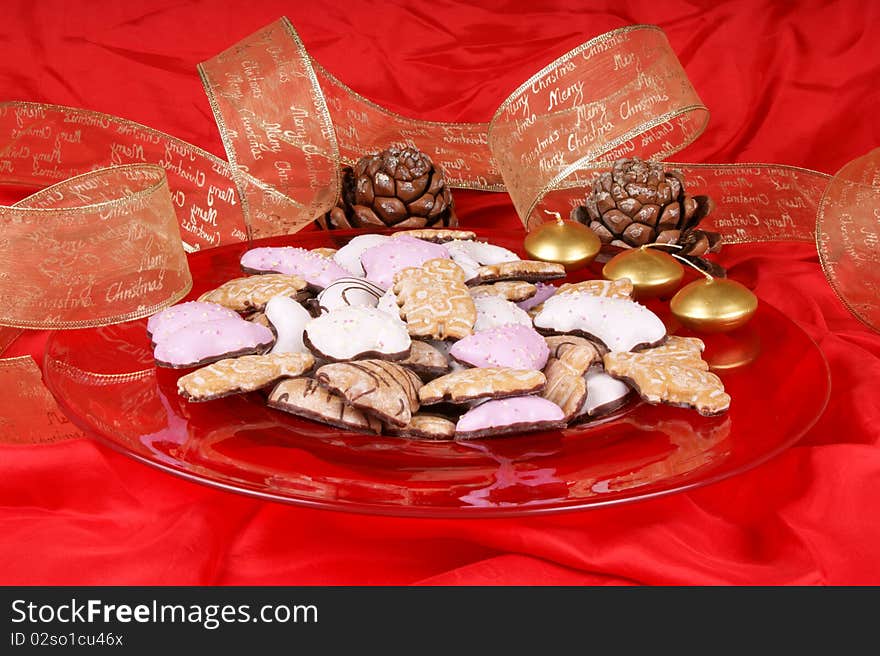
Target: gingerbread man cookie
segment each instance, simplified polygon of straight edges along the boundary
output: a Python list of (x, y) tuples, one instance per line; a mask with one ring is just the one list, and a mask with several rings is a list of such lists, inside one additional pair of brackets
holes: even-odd
[(399, 272), (395, 278), (393, 290), (400, 308), (400, 315), (404, 320), (411, 336), (443, 340), (448, 339), (459, 339), (472, 334), (477, 315), (474, 301), (464, 283), (464, 273), (455, 263), (447, 259), (436, 259), (425, 262), (421, 268), (408, 268)]

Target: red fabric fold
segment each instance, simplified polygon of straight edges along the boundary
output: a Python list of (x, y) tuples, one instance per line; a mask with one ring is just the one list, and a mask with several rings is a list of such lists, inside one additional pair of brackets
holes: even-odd
[[(880, 525), (872, 518), (880, 496), (880, 394), (880, 339), (847, 313), (825, 281), (811, 245), (768, 244), (727, 248), (723, 258), (733, 277), (753, 285), (760, 296), (800, 324), (820, 346), (832, 369), (832, 396), (825, 415), (799, 444), (749, 473), (691, 492), (626, 506), (546, 517), (494, 520), (418, 520), (348, 515), (259, 501), (186, 482), (133, 461), (85, 439), (35, 447), (0, 446), (0, 584), (755, 584), (880, 583)], [(0, 88), (5, 98), (82, 106), (136, 120), (222, 154), (219, 137), (194, 66), (282, 15), (290, 16), (311, 53), (334, 74), (371, 99), (402, 113), (426, 119), (484, 121), (516, 86), (547, 63), (592, 36), (629, 23), (654, 23), (663, 27), (713, 118), (704, 136), (676, 158), (682, 161), (780, 162), (831, 172), (880, 143), (878, 74), (880, 6), (859, 1), (784, 3), (765, 1), (471, 3), (450, 1), (361, 3), (285, 2), (86, 2), (14, 0), (6, 3), (0, 30)], [(507, 195), (455, 192), (459, 214), (466, 226), (518, 225)], [(44, 334), (27, 334), (15, 342), (8, 355), (32, 354), (41, 363)], [(0, 190), (3, 202), (17, 198)]]

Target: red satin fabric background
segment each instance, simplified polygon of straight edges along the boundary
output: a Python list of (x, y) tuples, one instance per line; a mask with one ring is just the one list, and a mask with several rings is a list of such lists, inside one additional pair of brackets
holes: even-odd
[[(824, 417), (797, 446), (751, 472), (693, 492), (615, 508), (535, 518), (495, 520), (416, 520), (348, 515), (259, 501), (186, 482), (139, 464), (83, 438), (46, 446), (0, 446), (0, 584), (839, 584), (880, 583), (880, 448), (880, 338), (849, 315), (826, 284), (811, 245), (728, 246), (721, 259), (731, 273), (802, 326), (819, 344), (832, 370), (832, 398)], [(473, 3), (444, 0), (330, 4), (310, 1), (229, 2), (6, 0), (0, 28), (0, 97), (86, 107), (138, 121), (224, 154), (195, 65), (284, 14), (291, 18), (312, 55), (360, 94), (406, 115), (445, 121), (486, 121), (511, 90), (554, 58), (595, 35), (633, 22), (661, 25), (713, 117), (704, 136), (675, 158), (681, 161), (787, 163), (829, 172), (880, 144), (880, 38), (880, 5), (873, 2), (667, 1)], [(514, 210), (505, 194), (455, 192), (463, 225), (517, 226)], [(41, 363), (44, 334), (21, 337), (5, 355), (31, 354)]]

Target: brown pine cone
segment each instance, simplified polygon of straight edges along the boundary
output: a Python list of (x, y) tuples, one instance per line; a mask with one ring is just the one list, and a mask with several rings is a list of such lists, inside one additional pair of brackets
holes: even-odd
[(652, 243), (681, 245), (676, 252), (682, 255), (697, 256), (720, 249), (720, 234), (695, 229), (700, 221), (713, 210), (714, 204), (707, 195), (692, 196), (685, 191), (684, 175), (676, 171), (664, 171), (662, 164), (631, 158), (616, 160), (611, 171), (603, 173), (595, 180), (583, 206), (576, 207), (572, 212), (572, 218), (590, 226), (603, 243), (628, 248)]
[(446, 227), (458, 225), (452, 196), (441, 169), (437, 168), (426, 154), (413, 147), (393, 147), (376, 154), (362, 157), (354, 167), (343, 167), (341, 194), (336, 206), (316, 221), (324, 229), (351, 228), (370, 226), (410, 229), (435, 226)]

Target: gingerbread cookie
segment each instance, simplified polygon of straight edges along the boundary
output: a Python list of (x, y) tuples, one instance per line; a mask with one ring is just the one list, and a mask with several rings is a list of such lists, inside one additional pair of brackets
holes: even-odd
[(539, 430), (550, 430), (562, 428), (565, 424), (565, 418), (562, 410), (552, 402), (538, 396), (523, 396), (505, 399), (488, 401), (471, 409), (457, 421), (455, 439), (471, 439), (481, 437), (490, 437), (515, 432), (521, 433)]
[(476, 233), (464, 230), (440, 229), (434, 229), (424, 228), (422, 229), (404, 230), (395, 232), (392, 236), (406, 236), (434, 243), (443, 244), (450, 241), (459, 240), (467, 241), (476, 239)]
[(381, 243), (364, 251), (361, 256), (361, 262), (365, 270), (367, 279), (385, 289), (391, 287), (398, 272), (411, 267), (419, 267), (431, 260), (448, 258), (448, 251), (444, 246), (405, 236), (400, 236)]
[(666, 339), (666, 329), (662, 321), (652, 312), (643, 306), (631, 300), (595, 296), (584, 292), (553, 296), (545, 302), (542, 309), (534, 318), (534, 327), (546, 332), (560, 334), (575, 334), (597, 340), (611, 351), (627, 351), (659, 345)]
[(361, 256), (366, 250), (379, 245), (387, 241), (389, 237), (384, 235), (374, 234), (365, 234), (355, 236), (345, 245), (337, 251), (333, 257), (334, 261), (354, 276), (363, 277), (365, 273), (361, 260)]
[(235, 394), (251, 392), (268, 386), (283, 378), (290, 378), (299, 376), (314, 367), (314, 358), (309, 353), (289, 353), (280, 355), (253, 355), (221, 360), (183, 376), (177, 381), (178, 394), (191, 401), (209, 401)]
[(541, 370), (546, 364), (550, 351), (544, 338), (530, 326), (518, 325), (505, 325), (466, 337), (454, 343), (449, 350), (450, 355), (458, 361), (474, 367), (503, 367), (507, 368)]
[(203, 365), (227, 358), (263, 353), (274, 342), (274, 336), (269, 329), (256, 323), (247, 321), (236, 315), (236, 318), (225, 318), (187, 324), (182, 328), (171, 333), (157, 342), (154, 351), (154, 357), (158, 366), (173, 368), (189, 368)]
[(556, 335), (544, 337), (550, 352), (548, 358), (561, 361), (572, 374), (580, 376), (584, 374), (590, 366), (601, 361), (602, 354), (595, 344), (584, 338), (572, 335)]
[(358, 307), (344, 307), (322, 315), (309, 321), (304, 328), (303, 342), (315, 355), (329, 361), (340, 361), (378, 357), (390, 360), (400, 360), (409, 356), (411, 349), (411, 339), (406, 327), (402, 322), (376, 308)]
[(574, 375), (561, 366), (558, 360), (554, 360), (545, 368), (545, 375), (548, 383), (542, 392), (541, 396), (557, 405), (563, 411), (566, 422), (576, 416), (581, 409), (587, 396), (587, 389), (584, 375)]
[(511, 302), (496, 296), (481, 296), (473, 299), (476, 312), (476, 318), (472, 330), (476, 333), (507, 325), (520, 325), (532, 328), (532, 320), (527, 313)]
[(334, 260), (302, 248), (286, 246), (288, 247), (265, 247), (255, 248), (245, 252), (241, 258), (240, 262), (242, 270), (248, 273), (256, 274), (279, 273), (298, 276), (306, 281), (312, 289), (323, 289), (337, 279), (351, 275), (347, 271), (338, 265)]
[(270, 329), (273, 327), (271, 323), (266, 316), (265, 311), (255, 312), (247, 316), (247, 320), (251, 322), (256, 323)]
[(730, 406), (730, 396), (725, 393), (722, 381), (714, 374), (708, 371), (708, 364), (699, 357), (704, 345), (700, 340), (693, 338), (670, 337), (666, 344), (658, 348), (648, 349), (638, 353), (607, 353), (604, 358), (606, 373), (630, 383), (645, 401), (655, 404), (660, 403), (683, 407), (692, 407), (706, 417), (725, 413)]
[(364, 360), (356, 362), (342, 362), (325, 365), (319, 368), (316, 373), (316, 380), (325, 388), (344, 397), (352, 406), (375, 416), (385, 423), (399, 427), (405, 427), (419, 407), (419, 399), (418, 392), (422, 384), (418, 377), (406, 368), (394, 363), (381, 360)]
[(663, 345), (651, 349), (648, 355), (655, 358), (662, 358), (666, 361), (701, 370), (709, 370), (709, 364), (701, 358), (706, 345), (698, 338), (674, 336), (670, 336)]
[(393, 288), (400, 310), (400, 316), (405, 320), (410, 336), (437, 339), (458, 339), (471, 334), (476, 320), (476, 310), (473, 299), (463, 281), (464, 275), (459, 266), (447, 259), (428, 260), (421, 268), (406, 268), (397, 274)]
[(273, 328), (276, 334), (276, 340), (271, 352), (272, 354), (293, 353), (303, 353), (308, 351), (304, 344), (303, 339), (304, 328), (313, 318), (299, 302), (284, 296), (279, 296), (270, 300), (266, 305), (265, 314), (267, 320)]
[(267, 302), (275, 296), (298, 297), (301, 291), (307, 287), (307, 282), (298, 276), (281, 274), (267, 274), (233, 279), (199, 297), (199, 302), (209, 302), (218, 304), (238, 312), (260, 311), (264, 309)]
[(423, 379), (430, 379), (445, 374), (449, 369), (449, 364), (447, 356), (442, 352), (433, 346), (423, 341), (417, 340), (413, 340), (411, 346), (411, 351), (409, 356), (405, 359), (397, 361), (398, 364), (408, 367)]
[(402, 428), (390, 426), (386, 429), (389, 434), (410, 439), (433, 440), (452, 440), (455, 435), (456, 423), (442, 415), (419, 412), (413, 415), (408, 425)]
[(565, 270), (561, 264), (540, 261), (526, 260), (519, 260), (479, 267), (473, 276), (466, 281), (468, 285), (477, 285), (506, 280), (521, 280), (534, 283), (566, 277)]
[(455, 240), (446, 244), (449, 255), (462, 269), (465, 273), (466, 279), (470, 279), (476, 276), (481, 266), (516, 261), (520, 259), (515, 253), (504, 248), (484, 242)]
[(346, 277), (336, 280), (318, 294), (315, 302), (321, 313), (326, 313), (344, 307), (354, 306), (363, 307), (376, 307), (384, 293), (383, 289), (363, 278), (351, 277)]
[(537, 289), (535, 285), (522, 281), (502, 281), (496, 283), (476, 286), (470, 288), (470, 292), (473, 297), (494, 296), (516, 303), (520, 303), (536, 295)]
[(346, 403), (344, 399), (319, 385), (316, 380), (309, 378), (295, 378), (281, 381), (274, 388), (270, 394), (267, 402), (270, 407), (295, 415), (341, 428), (379, 434), (383, 427), (379, 420)]
[(627, 278), (620, 279), (611, 281), (607, 280), (587, 280), (576, 283), (568, 283), (562, 284), (556, 292), (556, 295), (573, 294), (584, 292), (596, 296), (601, 296), (610, 298), (631, 299), (633, 292), (633, 283)]
[(446, 401), (453, 403), (464, 403), (478, 399), (489, 398), (503, 398), (528, 394), (541, 391), (546, 383), (545, 375), (539, 371), (504, 368), (471, 368), (450, 373), (425, 384), (419, 391), (419, 397), (423, 405), (430, 405)]
[(600, 358), (597, 348), (585, 339), (573, 336), (547, 337), (547, 342), (551, 355), (544, 370), (547, 382), (541, 396), (551, 401), (562, 409), (567, 421), (580, 412), (587, 397), (588, 390), (584, 375), (590, 366)]
[(217, 304), (197, 301), (189, 301), (172, 306), (158, 312), (149, 318), (147, 324), (147, 332), (154, 344), (160, 341), (174, 332), (194, 323), (206, 322), (217, 319), (229, 319), (234, 320), (240, 318), (237, 312)]

